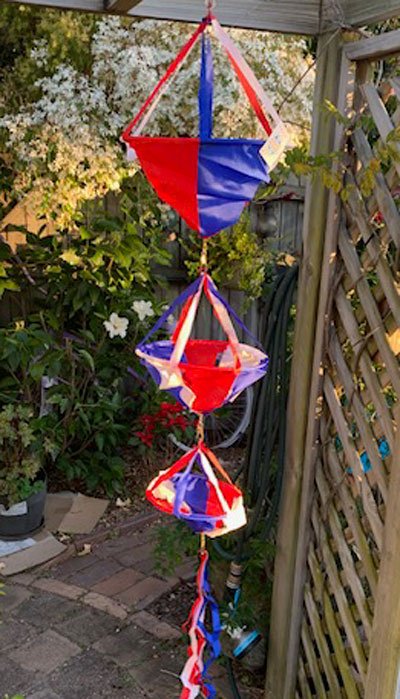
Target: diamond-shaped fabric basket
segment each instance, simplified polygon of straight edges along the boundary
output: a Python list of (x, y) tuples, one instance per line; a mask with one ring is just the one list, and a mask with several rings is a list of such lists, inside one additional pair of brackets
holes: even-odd
[[(271, 169), (278, 163), (287, 142), (288, 136), (286, 128), (253, 72), (235, 45), (211, 12), (202, 22), (171, 64), (138, 113), (122, 133), (121, 140), (127, 145), (129, 158), (137, 157), (147, 178), (161, 199), (176, 209), (190, 227), (204, 237), (213, 235), (235, 223), (239, 218), (243, 209), (253, 198), (261, 182), (269, 182)], [(166, 88), (170, 85), (174, 75), (192, 50), (200, 36), (202, 42), (199, 99), (199, 137), (179, 137), (145, 136), (142, 133)], [(264, 138), (217, 138), (213, 136), (213, 88), (214, 81), (212, 48), (207, 29), (211, 30), (222, 46), (252, 108), (262, 127)]]
[[(162, 391), (167, 390), (186, 407), (199, 414), (210, 412), (235, 399), (243, 390), (263, 376), (267, 372), (268, 358), (261, 350), (249, 345), (240, 343), (230, 317), (230, 314), (247, 334), (251, 335), (242, 322), (219, 293), (210, 277), (204, 273), (169, 307), (144, 340), (137, 347), (136, 352)], [(227, 340), (190, 339), (194, 322), (202, 293), (206, 296), (213, 309), (214, 314), (226, 335)], [(149, 341), (153, 334), (159, 330), (178, 306), (185, 303), (172, 337), (168, 340)]]
[[(212, 538), (217, 537), (244, 526), (246, 518), (241, 491), (231, 480), (215, 456), (201, 441), (196, 447), (182, 457), (172, 466), (158, 475), (149, 485), (146, 492), (147, 499), (157, 508), (165, 513), (172, 514), (184, 521), (197, 533), (203, 533)], [(215, 471), (223, 478), (217, 478)]]

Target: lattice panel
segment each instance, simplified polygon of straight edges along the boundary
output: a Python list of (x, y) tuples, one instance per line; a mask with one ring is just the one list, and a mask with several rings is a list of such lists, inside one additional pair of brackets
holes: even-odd
[[(296, 695), (297, 699), (359, 698), (364, 697), (376, 594), (390, 480), (391, 455), (394, 449), (395, 425), (393, 410), (400, 397), (400, 311), (399, 288), (400, 232), (399, 198), (400, 194), (400, 159), (393, 158), (372, 173), (370, 163), (376, 166), (379, 143), (387, 140), (397, 149), (396, 142), (392, 140), (394, 127), (400, 123), (400, 81), (393, 80), (392, 93), (387, 89), (383, 98), (372, 83), (359, 86), (355, 98), (361, 106), (362, 120), (350, 136), (348, 154), (350, 166), (345, 175), (347, 200), (343, 207), (338, 238), (337, 261), (326, 332), (327, 336), (320, 424), (320, 444), (312, 509), (312, 535), (309, 547)], [(371, 178), (371, 191), (366, 191), (366, 175), (369, 171)]]

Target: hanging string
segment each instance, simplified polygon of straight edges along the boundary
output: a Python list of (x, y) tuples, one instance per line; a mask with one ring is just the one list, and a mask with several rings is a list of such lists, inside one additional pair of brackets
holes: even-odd
[[(350, 26), (346, 24), (343, 8), (339, 0), (327, 0), (331, 9), (333, 9), (336, 15), (335, 20), (332, 13), (331, 23), (338, 28), (335, 30), (321, 47), (316, 57), (313, 61), (295, 83), (291, 89), (283, 99), (276, 109), (278, 113), (291, 98), (295, 92), (310, 72), (314, 68), (321, 57), (326, 51), (333, 40), (344, 30), (346, 30), (358, 33), (363, 38), (370, 37), (369, 33), (362, 29)], [(323, 31), (324, 8), (325, 0), (320, 0), (319, 9), (319, 20), (318, 35), (321, 36)]]
[(342, 31), (340, 26), (327, 40), (321, 48), (318, 54), (314, 60), (308, 67), (295, 83), (291, 89), (283, 99), (277, 108), (278, 114), (285, 104), (290, 100), (294, 93), (300, 85), (310, 72), (316, 65), (318, 61), (328, 48), (331, 43), (341, 31)]
[(202, 413), (199, 417), (196, 428), (196, 437), (198, 442), (204, 442), (204, 416)]
[(208, 242), (206, 238), (204, 238), (203, 241), (202, 245), (202, 249), (200, 259), (200, 271), (205, 272), (207, 272), (208, 266)]

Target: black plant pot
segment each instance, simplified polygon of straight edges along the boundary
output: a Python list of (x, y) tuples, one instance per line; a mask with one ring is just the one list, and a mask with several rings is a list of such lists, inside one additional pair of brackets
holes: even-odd
[(27, 498), (27, 510), (26, 514), (8, 516), (0, 515), (0, 539), (7, 540), (13, 540), (26, 538), (37, 531), (43, 526), (44, 520), (44, 510), (47, 493), (47, 478), (44, 472), (41, 472), (37, 480), (43, 481), (43, 489)]

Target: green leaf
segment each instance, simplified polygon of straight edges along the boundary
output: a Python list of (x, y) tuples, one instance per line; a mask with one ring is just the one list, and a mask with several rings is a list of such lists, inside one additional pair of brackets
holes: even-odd
[(99, 450), (99, 451), (103, 451), (104, 448), (105, 438), (103, 433), (96, 433), (95, 438), (96, 445)]
[(82, 264), (82, 258), (77, 255), (74, 250), (70, 248), (70, 249), (65, 250), (60, 256), (60, 258), (72, 266), (78, 266)]
[(36, 381), (40, 381), (42, 378), (45, 372), (46, 366), (38, 362), (32, 365), (30, 369), (30, 374), (32, 378)]
[(95, 367), (94, 360), (92, 356), (87, 350), (81, 349), (78, 353), (87, 363), (93, 372), (95, 371)]

